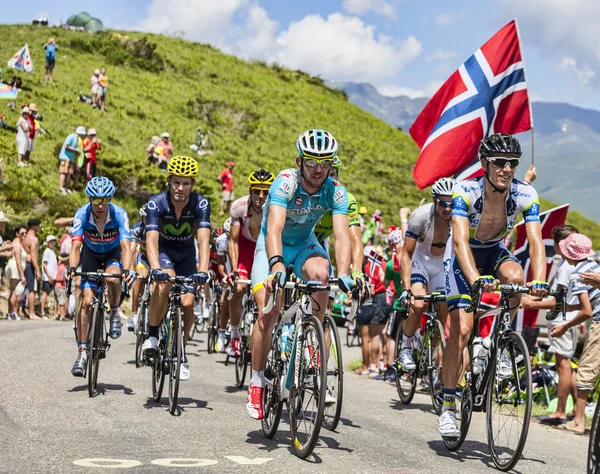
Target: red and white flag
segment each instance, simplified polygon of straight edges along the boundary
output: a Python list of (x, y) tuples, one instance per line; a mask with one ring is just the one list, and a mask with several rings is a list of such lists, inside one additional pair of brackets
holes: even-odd
[(483, 138), (495, 133), (514, 134), (532, 129), (532, 121), (528, 96), (524, 62), (522, 57), (517, 23), (514, 19), (500, 30), (458, 68), (429, 101), (408, 132), (422, 151), (413, 171), (414, 181), (421, 190), (434, 183), (438, 178), (456, 175), (458, 181), (477, 175), (481, 168), (477, 159), (478, 146)]

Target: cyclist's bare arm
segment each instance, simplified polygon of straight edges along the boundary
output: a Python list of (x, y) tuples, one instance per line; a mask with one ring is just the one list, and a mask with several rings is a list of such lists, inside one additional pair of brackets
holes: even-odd
[(533, 279), (541, 281), (545, 281), (546, 275), (546, 259), (545, 246), (542, 239), (541, 232), (541, 226), (540, 222), (529, 222), (525, 224), (526, 226), (526, 233), (529, 244), (529, 249)]
[(228, 250), (232, 271), (236, 271), (238, 267), (239, 257), (239, 246), (238, 241), (239, 235), (241, 231), (241, 225), (231, 225), (230, 232), (228, 238)]
[[(80, 257), (80, 253), (82, 242), (78, 240), (76, 240), (72, 242), (72, 248), (69, 257), (69, 265), (71, 269), (75, 269), (79, 264)], [(18, 259), (17, 262), (19, 261)]]
[(197, 231), (198, 253), (199, 259), (198, 270), (201, 272), (208, 272), (209, 265), (210, 261), (210, 228), (199, 228)]
[(452, 225), (454, 248), (460, 267), (468, 283), (472, 286), (476, 279), (480, 276), (475, 263), (469, 244), (469, 223), (467, 218), (459, 216), (452, 216)]
[(161, 268), (160, 264), (158, 248), (159, 235), (158, 231), (152, 230), (154, 231), (146, 231), (146, 245), (148, 261), (151, 269), (159, 269)]
[(217, 266), (218, 276), (220, 280), (224, 279), (227, 275), (227, 271), (226, 266), (227, 255), (225, 254), (223, 255), (218, 255), (217, 258), (218, 262)]
[(127, 239), (121, 239), (120, 242), (121, 252), (122, 254), (121, 259), (124, 272), (125, 271), (129, 271), (132, 267), (132, 255), (130, 241)]
[[(266, 248), (268, 258), (279, 255), (282, 255), (282, 242), (281, 237), (283, 229), (285, 225), (287, 209), (281, 206), (271, 204), (269, 208), (268, 225), (268, 230), (266, 238)], [(270, 269), (270, 273), (280, 270), (285, 271), (285, 266), (283, 263), (279, 262)], [(348, 226), (347, 215), (346, 217), (346, 226)]]
[(337, 272), (338, 276), (343, 275), (350, 275), (350, 262), (351, 256), (350, 245), (349, 226), (347, 214), (335, 214), (332, 216), (333, 224), (333, 232), (335, 239), (335, 249)]
[(361, 271), (364, 252), (363, 247), (362, 240), (362, 236), (360, 230), (360, 226), (351, 226), (349, 230), (352, 252), (352, 267), (353, 271)]
[(68, 217), (66, 218), (57, 218), (54, 223), (56, 226), (65, 227), (70, 226), (72, 225), (74, 221), (74, 217)]
[(136, 255), (137, 247), (138, 245), (136, 241), (131, 241), (129, 242), (130, 246), (130, 250), (132, 257)]
[(402, 280), (403, 288), (406, 289), (410, 289), (411, 285), (412, 263), (413, 255), (417, 244), (417, 240), (407, 237), (404, 241), (404, 247), (403, 247), (400, 259), (400, 268)]

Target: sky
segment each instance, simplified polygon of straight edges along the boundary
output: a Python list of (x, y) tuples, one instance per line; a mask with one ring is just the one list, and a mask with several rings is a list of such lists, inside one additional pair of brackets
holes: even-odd
[(76, 9), (66, 0), (30, 0), (16, 8), (5, 0), (0, 0), (0, 23), (28, 23), (40, 13), (47, 13), (51, 22), (57, 24), (81, 9), (102, 20), (107, 28), (144, 31), (167, 34), (182, 34), (187, 39), (211, 44), (230, 54), (245, 58), (275, 62), (294, 69), (300, 69), (328, 80), (372, 83), (383, 95), (431, 96), (451, 73), (500, 28), (516, 17), (519, 21), (531, 100), (566, 102), (586, 108), (600, 109), (600, 1), (579, 0), (456, 0), (451, 2), (436, 0), (305, 0), (301, 2), (285, 0), (107, 0), (100, 2), (80, 1)]

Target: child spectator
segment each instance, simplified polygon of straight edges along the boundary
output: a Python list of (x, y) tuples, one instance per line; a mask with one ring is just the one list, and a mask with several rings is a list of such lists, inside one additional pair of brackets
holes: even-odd
[(46, 318), (46, 303), (48, 295), (50, 295), (54, 289), (57, 271), (57, 260), (54, 248), (56, 247), (57, 241), (56, 237), (52, 235), (47, 235), (45, 243), (47, 247), (44, 251), (42, 261), (42, 273), (43, 285), (40, 297), (40, 315), (42, 318)]
[(101, 140), (96, 137), (96, 131), (93, 127), (87, 130), (87, 137), (83, 141), (83, 148), (85, 155), (85, 177), (86, 181), (89, 181), (96, 176), (96, 171), (97, 157), (96, 155), (97, 151), (101, 150)]
[(588, 397), (600, 373), (600, 285), (599, 278), (600, 266), (589, 258), (596, 254), (592, 249), (592, 241), (584, 235), (576, 233), (570, 235), (559, 243), (560, 250), (566, 261), (575, 267), (569, 278), (567, 303), (570, 297), (578, 297), (578, 304), (566, 306), (568, 311), (578, 311), (577, 315), (571, 320), (555, 326), (551, 329), (551, 337), (560, 338), (571, 328), (575, 327), (591, 318), (592, 322), (589, 328), (586, 342), (580, 360), (576, 378), (577, 396), (575, 411), (575, 418), (562, 426), (568, 430), (583, 434), (585, 430), (585, 410)]
[(56, 277), (55, 282), (55, 288), (54, 288), (58, 306), (58, 315), (61, 321), (66, 320), (67, 308), (66, 284), (68, 269), (67, 264), (69, 257), (69, 253), (61, 253), (58, 260)]

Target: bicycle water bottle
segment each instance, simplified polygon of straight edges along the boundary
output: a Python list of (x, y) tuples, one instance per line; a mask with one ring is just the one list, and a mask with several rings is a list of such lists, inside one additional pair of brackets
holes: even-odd
[(290, 324), (284, 324), (282, 330), (279, 346), (281, 358), (284, 360), (287, 360), (286, 354), (287, 344), (288, 338), (290, 334), (289, 329)]
[(488, 354), (491, 343), (490, 337), (481, 338), (479, 337), (474, 339), (473, 344), (473, 371), (476, 375), (482, 373), (485, 366), (485, 362)]

